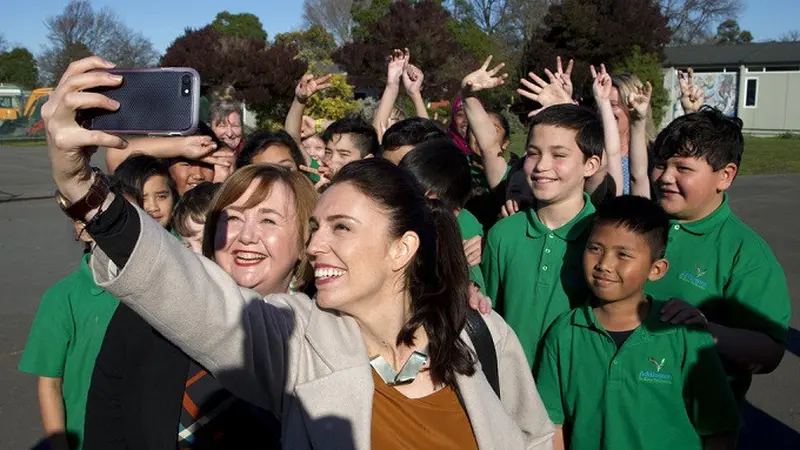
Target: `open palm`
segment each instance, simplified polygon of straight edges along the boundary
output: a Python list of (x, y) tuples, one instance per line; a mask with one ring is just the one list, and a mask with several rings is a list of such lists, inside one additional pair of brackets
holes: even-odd
[(315, 77), (311, 74), (306, 74), (301, 79), (296, 89), (295, 94), (296, 98), (301, 102), (305, 102), (314, 94), (330, 87), (330, 80), (332, 76), (331, 74), (325, 75), (321, 77)]
[(482, 90), (489, 89), (502, 85), (509, 74), (504, 73), (500, 75), (497, 73), (504, 67), (504, 63), (499, 64), (491, 70), (488, 69), (493, 57), (489, 56), (481, 67), (477, 70), (468, 75), (462, 81), (462, 87), (467, 89), (474, 93)]
[(630, 93), (628, 100), (628, 102), (631, 106), (632, 110), (632, 117), (637, 120), (640, 120), (646, 118), (649, 111), (652, 94), (652, 84), (648, 81), (643, 85), (637, 87), (635, 91)]

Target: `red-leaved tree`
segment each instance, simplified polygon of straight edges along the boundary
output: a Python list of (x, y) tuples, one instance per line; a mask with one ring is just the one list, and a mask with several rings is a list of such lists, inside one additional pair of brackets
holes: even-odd
[(176, 39), (167, 50), (161, 62), (161, 66), (182, 66), (195, 68), (200, 74), (204, 89), (231, 85), (248, 105), (259, 113), (259, 120), (274, 117), (282, 121), (294, 94), (295, 85), (307, 69), (307, 64), (297, 57), (297, 48), (278, 44), (268, 47), (262, 39), (223, 35), (210, 26), (198, 30), (186, 29), (184, 35)]

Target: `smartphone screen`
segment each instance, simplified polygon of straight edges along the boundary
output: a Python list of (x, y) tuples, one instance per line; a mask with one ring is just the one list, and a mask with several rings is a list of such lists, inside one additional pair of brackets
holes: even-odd
[(147, 68), (145, 69), (111, 69), (106, 72), (122, 75), (123, 80), (120, 86), (94, 88), (87, 91), (101, 93), (118, 102), (121, 106), (115, 111), (96, 109), (80, 110), (77, 120), (85, 128), (118, 134), (173, 135), (190, 135), (194, 133), (198, 125), (200, 80), (199, 75), (193, 68)]

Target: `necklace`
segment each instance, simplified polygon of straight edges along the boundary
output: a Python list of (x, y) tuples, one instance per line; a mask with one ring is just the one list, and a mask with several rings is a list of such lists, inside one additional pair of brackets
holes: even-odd
[(398, 373), (383, 357), (379, 355), (371, 358), (370, 364), (376, 372), (388, 386), (393, 386), (407, 384), (413, 382), (421, 370), (428, 363), (427, 346), (421, 351), (414, 351)]

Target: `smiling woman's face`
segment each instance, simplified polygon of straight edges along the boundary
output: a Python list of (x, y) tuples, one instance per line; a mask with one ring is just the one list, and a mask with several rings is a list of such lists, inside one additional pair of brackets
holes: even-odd
[(275, 182), (266, 197), (252, 207), (245, 207), (252, 203), (251, 198), (262, 181), (256, 179), (236, 201), (224, 208), (218, 219), (214, 239), (215, 250), (214, 259), (240, 286), (252, 289), (263, 295), (286, 292), (301, 254), (302, 248), (294, 194), (291, 188), (282, 182)]

